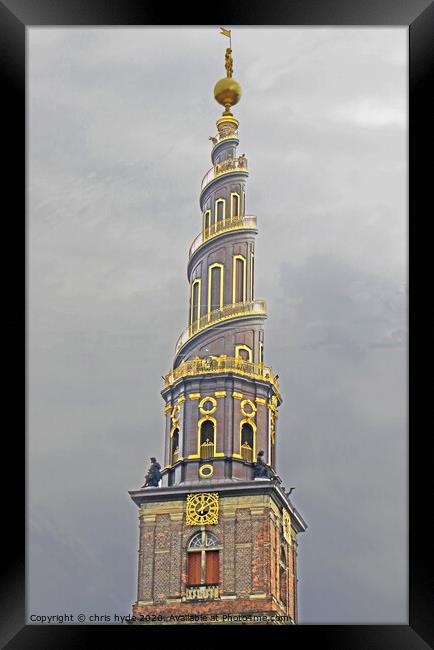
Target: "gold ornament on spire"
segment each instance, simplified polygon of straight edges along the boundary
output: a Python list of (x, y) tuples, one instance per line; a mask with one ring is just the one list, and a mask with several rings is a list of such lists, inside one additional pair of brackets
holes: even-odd
[(231, 79), (233, 72), (233, 60), (231, 55), (232, 51), (230, 47), (226, 49), (225, 60), (225, 66), (227, 73), (227, 77)]
[(241, 88), (238, 82), (232, 78), (233, 70), (233, 62), (231, 44), (231, 30), (221, 28), (221, 34), (229, 38), (230, 42), (230, 47), (226, 49), (225, 58), (226, 77), (217, 82), (214, 88), (214, 96), (217, 102), (225, 107), (225, 111), (223, 112), (223, 116), (232, 116), (231, 109), (232, 106), (238, 103), (241, 97)]

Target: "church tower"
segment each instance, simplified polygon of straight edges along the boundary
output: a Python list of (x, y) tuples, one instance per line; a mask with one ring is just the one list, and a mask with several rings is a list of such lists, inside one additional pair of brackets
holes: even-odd
[[(293, 505), (276, 472), (276, 445), (278, 410), (282, 402), (277, 376), (265, 362), (264, 324), (267, 314), (265, 301), (255, 297), (255, 241), (258, 231), (257, 217), (246, 214), (247, 158), (238, 154), (238, 122), (231, 110), (241, 97), (241, 87), (233, 77), (232, 50), (230, 46), (226, 51), (226, 76), (215, 84), (214, 97), (225, 109), (216, 123), (217, 133), (211, 140), (211, 167), (202, 180), (199, 198), (202, 219), (201, 230), (190, 246), (187, 269), (190, 291), (187, 325), (177, 340), (172, 368), (164, 378), (165, 457), (162, 470), (156, 462), (151, 466), (146, 487), (129, 492), (139, 509), (139, 548), (137, 600), (132, 607), (137, 623), (224, 622), (297, 623), (297, 534), (306, 530), (306, 524)], [(231, 37), (230, 30), (221, 30), (225, 36)]]

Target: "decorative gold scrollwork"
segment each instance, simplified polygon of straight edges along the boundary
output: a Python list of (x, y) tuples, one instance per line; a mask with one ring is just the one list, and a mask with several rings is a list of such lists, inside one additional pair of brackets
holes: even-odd
[(215, 398), (210, 396), (209, 396), (202, 398), (199, 404), (199, 408), (200, 412), (204, 415), (209, 415), (215, 412), (215, 411), (217, 407), (217, 402)]
[(282, 518), (282, 522), (283, 534), (286, 541), (290, 544), (291, 544), (291, 519), (289, 513), (285, 510), (283, 510)]
[(242, 413), (245, 417), (250, 418), (254, 417), (256, 413), (257, 409), (256, 405), (250, 400), (249, 399), (246, 399), (242, 400), (240, 405)]

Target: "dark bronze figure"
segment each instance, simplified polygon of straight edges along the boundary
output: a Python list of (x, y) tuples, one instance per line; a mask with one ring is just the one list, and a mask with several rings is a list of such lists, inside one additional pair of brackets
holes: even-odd
[(264, 478), (271, 479), (271, 471), (269, 467), (265, 462), (263, 458), (264, 454), (264, 451), (260, 450), (257, 455), (257, 459), (253, 466), (253, 478)]
[(151, 463), (148, 472), (145, 477), (145, 484), (141, 487), (158, 487), (159, 483), (161, 479), (161, 465), (157, 461), (155, 457), (150, 457)]

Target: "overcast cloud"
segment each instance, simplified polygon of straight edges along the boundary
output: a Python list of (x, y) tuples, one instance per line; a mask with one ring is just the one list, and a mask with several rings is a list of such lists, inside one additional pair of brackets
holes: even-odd
[[(216, 29), (32, 28), (28, 31), (29, 208), (28, 213), (29, 344), (28, 445), (28, 614), (129, 614), (136, 595), (138, 512), (126, 491), (141, 486), (150, 455), (163, 456), (162, 376), (170, 369), (176, 338), (187, 322), (188, 290), (186, 271), (188, 248), (201, 225), (198, 200), (200, 180), (210, 165), (210, 142), (220, 110), (212, 95), (213, 84), (224, 75), (224, 39)], [(248, 156), (250, 173), (246, 198), (247, 213), (258, 215), (259, 233), (256, 250), (256, 297), (267, 299), (269, 317), (265, 328), (265, 359), (279, 373), (283, 400), (278, 425), (278, 470), (310, 528), (299, 539), (299, 614), (301, 623), (407, 623), (407, 28), (234, 28), (234, 75), (242, 84), (243, 96), (234, 113), (240, 121), (240, 151)]]

